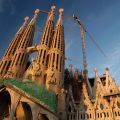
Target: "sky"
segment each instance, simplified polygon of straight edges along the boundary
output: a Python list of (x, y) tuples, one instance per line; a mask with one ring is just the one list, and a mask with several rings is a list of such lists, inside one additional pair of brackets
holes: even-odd
[[(118, 85), (120, 85), (120, 46), (120, 14), (119, 16), (120, 10), (120, 0), (0, 0), (0, 59), (1, 59), (5, 52), (10, 42), (21, 25), (25, 16), (29, 16), (30, 18), (31, 19), (36, 8), (43, 10), (49, 11), (51, 6), (51, 5), (55, 4), (56, 6), (56, 14), (60, 8), (64, 8), (64, 17), (63, 21), (65, 32), (65, 56), (70, 59), (65, 61), (65, 67), (69, 67), (69, 64), (73, 64), (73, 68), (76, 69), (76, 68), (81, 69), (83, 68), (82, 61), (81, 41), (80, 36), (79, 26), (72, 20), (70, 18), (74, 13), (83, 23), (88, 32), (92, 35), (94, 39), (104, 52), (106, 56), (104, 56), (88, 36), (87, 32), (85, 35), (86, 53), (87, 57), (87, 61), (89, 77), (94, 77), (94, 68), (98, 69), (99, 76), (100, 75), (105, 73), (105, 68), (108, 67), (110, 75), (115, 79)], [(41, 34), (43, 30), (45, 23), (47, 15), (40, 13), (36, 23), (36, 28), (33, 45), (34, 43), (38, 44), (40, 42)], [(55, 25), (58, 18), (58, 16), (55, 16)], [(32, 54), (34, 55), (31, 55), (30, 59), (37, 54)]]

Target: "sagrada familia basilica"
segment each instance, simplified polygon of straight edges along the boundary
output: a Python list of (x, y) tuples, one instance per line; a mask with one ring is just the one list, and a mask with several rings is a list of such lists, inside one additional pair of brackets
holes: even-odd
[[(86, 72), (78, 69), (74, 71), (71, 64), (69, 68), (65, 69), (65, 47), (64, 34), (63, 17), (63, 13), (64, 9), (59, 9), (59, 16), (55, 28), (54, 26), (55, 6), (52, 6), (47, 18), (40, 42), (38, 45), (32, 45), (33, 41), (35, 29), (35, 24), (40, 10), (38, 9), (35, 10), (34, 15), (30, 22), (28, 22), (29, 17), (25, 17), (23, 24), (13, 38), (0, 62), (0, 120), (120, 120), (120, 91), (115, 81), (109, 73), (109, 69), (107, 67), (105, 70), (105, 74), (99, 76), (97, 69), (94, 70), (95, 75), (94, 78), (88, 78), (86, 81)], [(30, 62), (29, 55), (34, 52), (38, 52), (37, 57)]]

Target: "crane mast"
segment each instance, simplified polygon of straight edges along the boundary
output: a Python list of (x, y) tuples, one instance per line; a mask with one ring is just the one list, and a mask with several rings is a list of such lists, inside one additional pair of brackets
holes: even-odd
[(76, 23), (80, 26), (80, 33), (82, 44), (82, 48), (83, 60), (84, 74), (84, 81), (83, 82), (88, 85), (90, 96), (91, 98), (92, 96), (92, 91), (88, 78), (88, 73), (87, 66), (86, 53), (85, 43), (84, 36), (84, 32), (86, 32), (86, 31), (81, 21), (79, 20), (81, 19), (79, 19), (75, 16), (73, 14), (73, 18)]

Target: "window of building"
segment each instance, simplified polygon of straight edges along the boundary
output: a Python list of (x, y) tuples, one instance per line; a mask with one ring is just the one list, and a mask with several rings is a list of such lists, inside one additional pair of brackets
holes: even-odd
[(104, 109), (104, 105), (102, 104), (100, 104), (101, 111), (102, 110)]
[(62, 65), (61, 67), (62, 63), (62, 56), (60, 59), (60, 71), (61, 73), (61, 69)]
[(81, 113), (81, 120), (83, 118)]
[(98, 117), (99, 119), (99, 113), (97, 113)]
[(92, 118), (91, 114), (90, 113), (90, 118)]
[(120, 112), (118, 110), (118, 116), (120, 116)]
[(53, 53), (53, 59), (52, 64), (52, 68), (54, 68), (54, 64), (55, 58), (55, 53)]
[(59, 55), (57, 54), (56, 66), (56, 69), (58, 69), (58, 63)]
[(9, 61), (6, 68), (5, 74), (6, 74), (10, 66), (11, 62), (12, 61)]
[(117, 112), (115, 110), (115, 116), (117, 116)]
[(46, 67), (48, 67), (49, 59), (49, 55), (48, 53), (46, 60)]
[(46, 50), (45, 49), (43, 56), (43, 58), (42, 63), (44, 64), (46, 52)]

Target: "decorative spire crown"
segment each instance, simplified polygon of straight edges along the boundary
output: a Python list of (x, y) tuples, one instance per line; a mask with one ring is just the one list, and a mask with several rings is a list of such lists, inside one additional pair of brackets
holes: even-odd
[(62, 8), (60, 8), (59, 11), (59, 16), (63, 16), (64, 9)]
[(53, 5), (52, 7), (51, 5), (51, 9), (53, 13), (54, 12), (56, 8), (57, 7)]
[(61, 24), (62, 26), (62, 18), (64, 9), (62, 8), (60, 9), (59, 10), (59, 17), (58, 21), (56, 25), (60, 25)]
[(27, 15), (24, 19), (23, 27), (24, 25), (25, 27), (27, 23), (29, 19), (29, 18)]
[(39, 9), (36, 9), (34, 13), (34, 17), (32, 19), (30, 23), (30, 25), (33, 25), (34, 24), (39, 13)]
[(39, 13), (40, 10), (38, 9), (36, 9), (34, 13), (35, 15)]
[(28, 21), (29, 17), (27, 15), (24, 19), (24, 21), (22, 25), (18, 31), (17, 34), (21, 34), (21, 33), (24, 29)]

